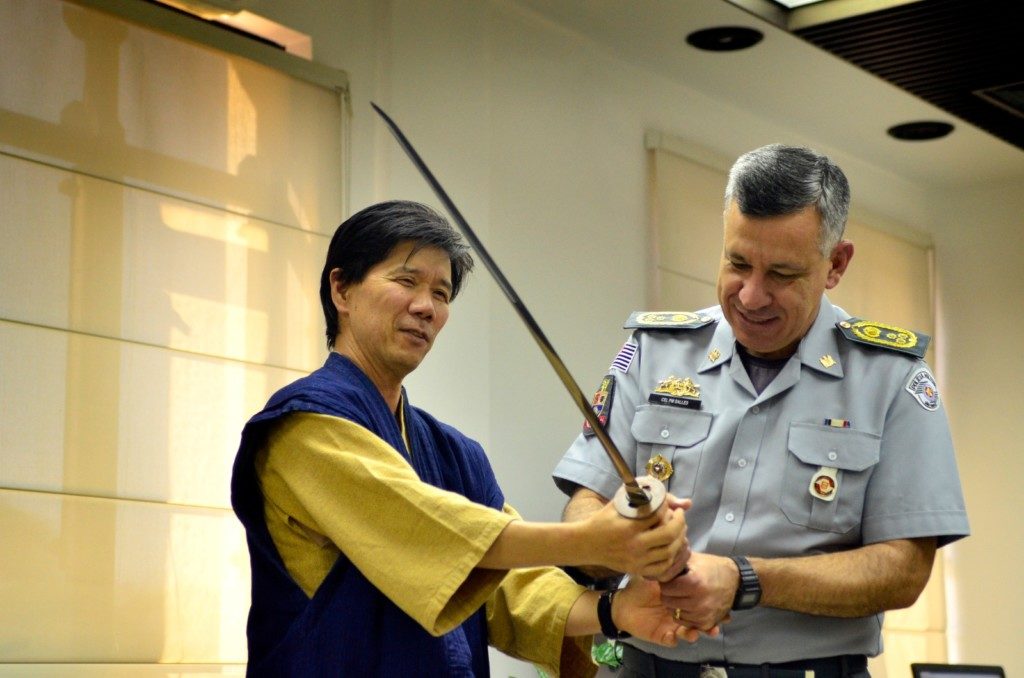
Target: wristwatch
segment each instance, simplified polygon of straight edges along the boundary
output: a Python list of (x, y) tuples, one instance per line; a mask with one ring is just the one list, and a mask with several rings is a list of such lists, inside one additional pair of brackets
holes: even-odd
[(740, 579), (736, 594), (732, 606), (732, 610), (744, 610), (753, 608), (758, 605), (762, 593), (759, 578), (747, 559), (742, 556), (731, 556), (739, 571)]

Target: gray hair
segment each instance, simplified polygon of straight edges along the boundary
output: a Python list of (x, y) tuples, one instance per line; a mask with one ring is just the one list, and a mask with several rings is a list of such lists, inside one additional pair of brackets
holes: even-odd
[(820, 251), (827, 257), (842, 238), (847, 220), (850, 198), (849, 184), (842, 170), (827, 157), (807, 148), (771, 144), (741, 155), (731, 168), (725, 194), (725, 209), (735, 200), (742, 214), (754, 217), (775, 217), (795, 213), (811, 205), (815, 206), (821, 218)]

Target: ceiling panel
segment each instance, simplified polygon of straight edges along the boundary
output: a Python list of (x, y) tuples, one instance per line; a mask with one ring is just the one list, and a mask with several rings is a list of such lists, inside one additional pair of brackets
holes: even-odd
[(1024, 150), (1024, 34), (1024, 3), (1017, 0), (921, 0), (906, 4), (795, 29), (796, 35), (868, 71), (1015, 146)]

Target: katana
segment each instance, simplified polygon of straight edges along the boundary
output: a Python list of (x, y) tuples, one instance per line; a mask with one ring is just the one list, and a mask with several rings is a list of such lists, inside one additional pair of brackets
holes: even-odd
[(630, 518), (644, 517), (656, 511), (664, 501), (666, 491), (661, 481), (651, 476), (635, 477), (606, 431), (604, 426), (554, 348), (476, 234), (417, 152), (397, 125), (380, 107), (371, 102), (371, 106), (384, 121), (399, 144), (427, 182), (484, 264), (529, 331), (595, 434), (623, 482), (613, 500), (619, 513)]

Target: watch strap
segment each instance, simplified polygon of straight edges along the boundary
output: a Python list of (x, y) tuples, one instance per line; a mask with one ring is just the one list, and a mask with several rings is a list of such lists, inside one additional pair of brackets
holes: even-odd
[(612, 605), (614, 596), (618, 593), (618, 590), (603, 591), (598, 599), (597, 610), (597, 614), (602, 633), (607, 639), (623, 639), (631, 637), (629, 633), (619, 630), (615, 624), (612, 617)]
[(757, 606), (761, 597), (761, 588), (759, 578), (746, 557), (742, 556), (731, 556), (739, 571), (740, 579), (731, 610), (746, 610)]

